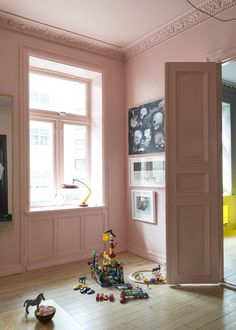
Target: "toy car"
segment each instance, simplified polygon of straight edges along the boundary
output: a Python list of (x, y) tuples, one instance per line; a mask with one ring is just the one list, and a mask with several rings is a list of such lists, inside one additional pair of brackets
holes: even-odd
[(80, 290), (87, 287), (87, 285), (82, 283), (77, 283), (73, 286), (73, 290)]
[(123, 283), (125, 284), (120, 284), (115, 287), (117, 287), (119, 291), (124, 290), (132, 289), (134, 287), (129, 283)]
[(149, 295), (145, 292), (142, 289), (142, 288), (137, 287), (136, 289), (124, 290), (121, 291), (120, 297), (120, 301), (121, 303), (125, 303), (127, 298), (134, 297), (132, 298), (138, 299), (149, 298)]

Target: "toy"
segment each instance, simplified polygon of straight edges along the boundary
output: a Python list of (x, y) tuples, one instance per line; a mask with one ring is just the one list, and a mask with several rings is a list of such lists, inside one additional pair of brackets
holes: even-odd
[(86, 283), (87, 277), (84, 275), (83, 275), (79, 277), (79, 282), (74, 285), (73, 290), (80, 290), (87, 287)]
[(86, 286), (84, 287), (80, 290), (81, 295), (82, 294), (87, 293), (89, 295), (93, 294), (96, 292), (94, 290)]
[(42, 322), (46, 322), (52, 319), (56, 312), (56, 308), (52, 306), (46, 306), (40, 305), (39, 310), (36, 309), (35, 311), (35, 315), (38, 320)]
[(29, 314), (28, 308), (30, 307), (28, 306), (37, 306), (36, 311), (39, 311), (39, 306), (42, 300), (45, 300), (45, 298), (43, 294), (44, 293), (40, 293), (36, 298), (37, 299), (30, 300), (32, 299), (28, 299), (25, 301), (23, 306), (25, 307), (26, 305), (25, 312), (27, 314)]
[(80, 283), (76, 283), (73, 287), (73, 290), (80, 290), (88, 286), (85, 284)]
[(115, 251), (114, 238), (116, 237), (112, 230), (109, 230), (103, 233), (103, 241), (108, 242), (108, 252), (105, 250), (103, 254), (102, 261), (102, 265), (100, 265), (97, 256), (96, 251), (93, 251), (92, 259), (89, 263), (91, 272), (91, 276), (97, 281), (97, 283), (103, 287), (106, 287), (124, 283), (123, 264), (116, 259)]
[(149, 298), (149, 295), (145, 292), (142, 289), (142, 288), (137, 287), (136, 289), (122, 290), (120, 294), (120, 303), (125, 303), (127, 298), (134, 297), (132, 298), (139, 299), (144, 299)]
[(112, 293), (108, 295), (110, 296), (108, 298), (110, 302), (114, 302), (115, 299), (113, 294)]
[(79, 279), (79, 283), (86, 284), (87, 277), (84, 275), (82, 276), (80, 276)]
[(113, 294), (112, 293), (108, 295), (103, 293), (99, 294), (101, 293), (97, 293), (96, 296), (96, 301), (107, 301), (109, 300), (110, 302), (114, 302), (115, 298)]
[(147, 284), (148, 287), (151, 284), (162, 284), (166, 283), (165, 272), (165, 270), (161, 269), (161, 267), (159, 264), (158, 267), (154, 268), (151, 270), (144, 270), (135, 272), (131, 274), (130, 274), (129, 278), (133, 281), (137, 282), (138, 283)]
[(134, 287), (129, 283), (125, 283), (123, 284), (119, 284), (115, 286), (117, 287), (119, 291), (124, 290), (132, 289)]

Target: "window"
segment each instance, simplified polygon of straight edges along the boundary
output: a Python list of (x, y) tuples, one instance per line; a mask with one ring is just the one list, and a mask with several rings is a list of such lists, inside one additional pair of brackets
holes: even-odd
[[(87, 83), (79, 80), (55, 76), (52, 74), (47, 74), (39, 72), (30, 71), (29, 77), (30, 81), (30, 109), (38, 109), (47, 111), (62, 112), (62, 113), (66, 110), (67, 113), (78, 115), (86, 115), (87, 111), (86, 100), (87, 102)], [(66, 95), (66, 98), (61, 96)]]
[[(62, 184), (72, 184), (74, 179), (78, 179), (92, 187), (92, 193), (89, 203), (91, 205), (103, 205), (102, 164), (102, 96), (101, 73), (83, 69), (74, 66), (30, 56), (29, 61), (29, 104), (30, 124), (29, 128), (30, 146), (30, 179), (29, 200), (30, 208), (35, 207), (58, 206), (65, 204), (79, 204), (85, 193), (83, 186), (78, 189), (61, 189)], [(97, 166), (92, 164), (95, 158)]]
[(226, 195), (231, 195), (232, 193), (232, 174), (231, 153), (231, 121), (230, 108), (230, 104), (228, 103), (222, 102), (222, 159), (223, 181), (223, 194)]

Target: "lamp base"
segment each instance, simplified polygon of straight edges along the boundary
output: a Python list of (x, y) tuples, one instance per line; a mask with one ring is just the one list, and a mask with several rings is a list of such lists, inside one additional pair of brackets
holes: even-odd
[(87, 204), (81, 204), (78, 206), (83, 207), (87, 207), (89, 205)]

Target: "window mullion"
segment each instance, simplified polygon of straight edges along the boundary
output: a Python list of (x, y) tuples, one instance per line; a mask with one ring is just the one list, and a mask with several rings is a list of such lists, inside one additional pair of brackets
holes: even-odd
[(57, 118), (56, 122), (56, 126), (55, 143), (56, 161), (55, 168), (56, 178), (55, 182), (57, 194), (57, 199), (58, 203), (61, 203), (61, 195), (60, 186), (63, 182), (63, 125), (61, 120)]

